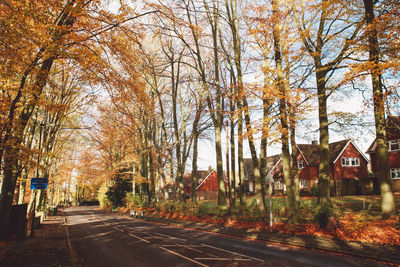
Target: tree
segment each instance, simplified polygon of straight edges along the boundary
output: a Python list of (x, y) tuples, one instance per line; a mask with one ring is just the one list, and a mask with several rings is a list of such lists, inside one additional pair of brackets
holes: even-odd
[[(5, 67), (1, 74), (2, 77), (7, 77), (8, 82), (2, 91), (2, 123), (0, 131), (1, 144), (0, 151), (0, 160), (3, 170), (3, 180), (0, 198), (0, 211), (2, 215), (0, 222), (1, 229), (0, 238), (4, 237), (6, 233), (16, 181), (19, 172), (18, 161), (21, 156), (21, 146), (25, 138), (26, 128), (44, 90), (53, 66), (60, 59), (70, 58), (79, 64), (80, 68), (85, 69), (87, 74), (86, 80), (98, 82), (99, 74), (104, 74), (103, 70), (112, 69), (109, 60), (104, 53), (104, 46), (108, 44), (108, 49), (112, 48), (113, 44), (118, 42), (119, 38), (109, 38), (117, 35), (108, 34), (112, 28), (115, 34), (125, 33), (122, 25), (143, 15), (135, 13), (126, 5), (114, 13), (108, 12), (103, 12), (106, 7), (98, 1), (86, 1), (76, 0), (54, 1), (38, 1), (34, 5), (19, 1), (3, 1), (0, 5), (2, 15), (1, 54), (1, 59)], [(136, 28), (133, 24), (129, 24), (130, 29)], [(109, 77), (102, 77), (103, 81)]]
[[(313, 60), (315, 69), (315, 79), (317, 90), (319, 122), (320, 159), (318, 184), (319, 190), (319, 206), (330, 206), (330, 184), (329, 131), (328, 110), (327, 103), (328, 97), (334, 93), (340, 87), (341, 83), (333, 84), (330, 81), (334, 73), (339, 69), (343, 68), (344, 63), (351, 58), (353, 52), (351, 49), (352, 42), (358, 35), (362, 27), (362, 23), (356, 19), (355, 12), (349, 12), (357, 10), (357, 6), (346, 1), (342, 1), (322, 0), (315, 3), (302, 3), (296, 4), (295, 11), (296, 24), (305, 49)], [(344, 20), (352, 21), (351, 25), (340, 22)], [(331, 50), (329, 46), (334, 46), (336, 49)], [(310, 15), (306, 17), (306, 12)], [(314, 18), (318, 19), (317, 23)]]
[[(55, 60), (61, 53), (61, 43), (72, 27), (78, 14), (84, 7), (84, 3), (75, 0), (65, 1), (64, 6), (56, 6), (58, 13), (53, 23), (50, 23), (51, 27), (45, 27), (45, 32), (48, 42), (39, 48), (31, 63), (28, 64), (20, 77), (20, 83), (16, 92), (12, 97), (12, 100), (9, 106), (7, 119), (1, 130), (1, 142), (3, 145), (0, 150), (0, 160), (3, 164), (3, 179), (2, 188), (0, 196), (0, 213), (4, 215), (0, 220), (0, 238), (5, 238), (11, 209), (13, 196), (17, 178), (19, 173), (18, 168), (18, 157), (20, 150), (18, 146), (23, 142), (25, 129), (34, 110), (48, 78), (52, 66)], [(16, 13), (18, 4), (14, 3), (8, 5), (2, 4), (1, 9), (12, 16), (21, 15), (21, 11)], [(28, 100), (21, 109), (20, 103), (24, 96)], [(25, 91), (30, 93), (28, 95), (24, 95)], [(31, 26), (29, 30), (35, 31)], [(41, 13), (40, 10), (33, 10)], [(29, 21), (33, 18), (32, 16)]]
[(380, 66), (380, 53), (378, 35), (378, 30), (375, 18), (374, 9), (374, 2), (371, 0), (363, 0), (365, 11), (365, 18), (367, 26), (367, 32), (369, 56), (368, 64), (372, 82), (373, 102), (375, 122), (377, 148), (376, 149), (377, 159), (379, 163), (379, 168), (377, 173), (381, 198), (381, 207), (382, 213), (386, 216), (393, 214), (396, 210), (393, 193), (392, 194), (390, 171), (388, 153), (388, 147), (386, 139), (385, 101), (382, 82), (382, 70)]

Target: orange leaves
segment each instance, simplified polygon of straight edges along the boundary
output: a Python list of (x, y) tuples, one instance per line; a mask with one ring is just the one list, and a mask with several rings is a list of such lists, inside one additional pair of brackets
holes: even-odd
[[(312, 222), (295, 225), (284, 222), (274, 222), (274, 231), (294, 235), (306, 235), (324, 237), (335, 239), (342, 239), (348, 241), (356, 241), (368, 243), (395, 245), (400, 245), (400, 229), (395, 227), (398, 223), (395, 217), (386, 220), (380, 219), (374, 219), (364, 220), (360, 214), (351, 213), (343, 217), (339, 218), (339, 226), (332, 219), (326, 229), (321, 229), (318, 224)], [(234, 228), (247, 229), (252, 229), (258, 231), (269, 231), (269, 222), (253, 220), (248, 220), (241, 218), (233, 219), (229, 224), (223, 219), (206, 216), (201, 217), (197, 216), (183, 214), (179, 212), (169, 213), (163, 210), (159, 211), (153, 211), (153, 215), (164, 217), (171, 219), (178, 219), (184, 221), (199, 222), (211, 224), (222, 225)]]

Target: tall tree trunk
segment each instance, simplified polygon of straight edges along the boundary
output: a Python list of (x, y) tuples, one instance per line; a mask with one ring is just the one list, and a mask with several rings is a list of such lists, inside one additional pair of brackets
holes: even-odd
[(262, 215), (266, 214), (265, 213), (265, 203), (263, 199), (262, 180), (264, 180), (264, 173), (260, 172), (259, 164), (255, 147), (253, 134), (250, 116), (250, 112), (246, 97), (243, 91), (243, 77), (241, 65), (241, 48), (239, 30), (238, 26), (237, 11), (237, 0), (231, 2), (231, 5), (228, 4), (226, 0), (225, 4), (228, 12), (228, 17), (233, 39), (234, 60), (237, 72), (238, 88), (238, 93), (241, 98), (241, 102), (239, 101), (238, 109), (243, 110), (246, 128), (248, 135), (248, 141), (250, 149), (254, 171), (255, 183), (256, 197), (259, 210)]
[[(226, 201), (225, 194), (225, 187), (223, 169), (222, 140), (223, 115), (222, 106), (222, 98), (220, 85), (219, 64), (218, 46), (219, 12), (215, 2), (213, 4), (212, 15), (208, 9), (209, 14), (209, 18), (211, 26), (213, 45), (214, 67), (214, 71), (215, 75), (214, 80), (216, 91), (216, 108), (215, 112), (216, 116), (214, 123), (215, 135), (216, 160), (217, 166), (218, 188), (218, 205), (224, 205)], [(208, 10), (207, 4), (205, 4), (205, 5)]]
[(192, 202), (197, 203), (197, 191), (196, 191), (198, 183), (197, 173), (197, 169), (198, 149), (198, 136), (197, 131), (196, 129), (193, 133), (193, 149), (192, 168), (192, 177), (191, 175), (192, 182), (192, 186), (191, 193)]
[(291, 158), (292, 166), (291, 171), (292, 169), (293, 185), (293, 191), (296, 208), (298, 208), (300, 203), (300, 187), (298, 171), (297, 158), (298, 155), (297, 150), (295, 138), (295, 123), (294, 114), (292, 113), (289, 120), (290, 122), (290, 140), (292, 153)]
[(191, 196), (192, 202), (197, 203), (197, 193), (196, 191), (198, 183), (197, 172), (198, 149), (198, 144), (199, 132), (198, 125), (201, 118), (202, 108), (202, 96), (200, 96), (197, 103), (195, 119), (194, 119), (192, 127), (192, 133), (191, 133), (193, 141), (193, 152), (192, 161), (191, 188)]
[(26, 182), (28, 178), (28, 177), (24, 175), (21, 181), (20, 186), (18, 200), (18, 204), (23, 204), (24, 202), (25, 195), (26, 189)]
[(242, 112), (239, 108), (240, 104), (239, 103), (240, 100), (238, 100), (237, 103), (239, 111), (238, 118), (238, 173), (240, 188), (239, 192), (240, 196), (240, 206), (245, 206), (245, 201), (244, 197), (245, 191), (245, 172), (244, 168), (243, 151), (243, 119)]
[(233, 119), (234, 106), (234, 102), (233, 99), (230, 99), (231, 113), (230, 137), (231, 161), (231, 169), (230, 176), (232, 184), (231, 188), (232, 188), (232, 202), (233, 208), (236, 204), (237, 191), (236, 184), (236, 158), (235, 153), (236, 155), (235, 140), (235, 127)]
[(318, 181), (319, 197), (319, 206), (330, 206), (331, 202), (330, 197), (330, 167), (329, 144), (329, 139), (327, 103), (327, 99), (325, 83), (325, 78), (326, 72), (321, 68), (323, 67), (320, 61), (318, 59), (316, 62), (316, 72), (317, 86), (318, 102), (319, 114), (320, 152), (319, 177)]
[[(261, 173), (267, 173), (267, 149), (269, 132), (270, 120), (269, 116), (271, 101), (268, 94), (267, 94), (265, 89), (264, 88), (262, 96), (263, 100), (263, 114), (262, 133), (260, 149), (260, 169)], [(261, 182), (263, 182), (263, 201), (265, 204), (265, 179)]]
[(381, 207), (382, 213), (386, 216), (393, 214), (396, 210), (392, 188), (392, 183), (390, 175), (390, 169), (388, 155), (388, 150), (386, 136), (385, 109), (385, 100), (383, 90), (381, 72), (379, 68), (379, 61), (380, 53), (377, 29), (375, 22), (374, 8), (374, 4), (373, 0), (363, 0), (365, 9), (365, 14), (368, 30), (369, 63), (374, 66), (371, 71), (371, 75), (373, 95), (373, 100), (375, 123), (377, 148), (376, 149), (376, 155), (379, 166), (377, 173), (377, 178), (379, 185), (381, 197)]
[(286, 191), (288, 202), (288, 207), (292, 216), (296, 215), (296, 208), (294, 195), (292, 183), (292, 176), (290, 159), (289, 142), (288, 110), (287, 107), (287, 89), (284, 82), (283, 64), (282, 60), (281, 49), (281, 37), (279, 19), (278, 21), (279, 13), (277, 4), (275, 0), (271, 0), (273, 17), (274, 17), (273, 35), (274, 45), (274, 56), (276, 68), (276, 76), (277, 86), (280, 93), (279, 96), (279, 106), (281, 126), (282, 159), (283, 170), (284, 178), (286, 186)]

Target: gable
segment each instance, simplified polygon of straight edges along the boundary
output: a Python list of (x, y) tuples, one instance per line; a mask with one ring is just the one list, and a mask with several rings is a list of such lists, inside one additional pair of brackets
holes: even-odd
[(342, 157), (342, 155), (348, 156), (351, 157), (357, 156), (363, 158), (368, 164), (369, 160), (359, 148), (350, 140), (349, 140), (345, 147), (344, 147), (333, 161), (333, 165), (334, 164), (338, 161), (338, 159)]

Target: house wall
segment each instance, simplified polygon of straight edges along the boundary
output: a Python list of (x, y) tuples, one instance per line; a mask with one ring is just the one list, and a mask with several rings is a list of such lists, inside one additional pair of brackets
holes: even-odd
[(389, 163), (391, 168), (400, 168), (400, 151), (392, 151), (394, 152), (389, 152)]
[(394, 179), (396, 180), (392, 180), (392, 185), (393, 191), (398, 192), (400, 191), (400, 179)]
[(309, 179), (314, 180), (318, 180), (319, 174), (319, 166), (315, 165), (310, 165), (309, 168)]
[[(390, 168), (400, 168), (400, 151), (392, 151), (388, 153), (389, 158), (389, 162)], [(379, 168), (379, 162), (377, 158), (376, 153), (372, 153), (373, 154), (370, 154), (371, 163), (372, 171), (374, 172), (374, 176), (376, 179), (377, 175), (377, 171)], [(393, 191), (398, 192), (400, 191), (400, 180), (396, 179), (392, 181), (392, 185)], [(374, 184), (378, 185), (377, 181), (376, 180)], [(376, 189), (377, 193), (379, 190), (377, 187)]]
[(298, 161), (303, 160), (304, 162), (304, 168), (298, 170), (299, 179), (304, 180), (318, 180), (318, 166), (316, 165), (308, 165), (306, 161), (303, 157), (301, 153), (298, 150), (297, 159)]
[(299, 151), (298, 150), (297, 157), (297, 161), (303, 160), (304, 162), (304, 168), (298, 170), (299, 179), (306, 180), (310, 179), (310, 168), (306, 161)]
[(218, 193), (218, 185), (217, 172), (215, 171), (213, 171), (205, 182), (201, 184), (201, 186), (197, 189), (198, 193), (202, 191), (217, 191)]
[(218, 191), (198, 191), (197, 194), (197, 199), (200, 200), (210, 200), (217, 199), (218, 197)]
[[(354, 146), (351, 142), (346, 148), (341, 155), (334, 164), (332, 169), (331, 178), (338, 179), (349, 179), (353, 178), (362, 179), (368, 178), (368, 172), (367, 165), (368, 163), (361, 154)], [(359, 158), (360, 166), (354, 167), (342, 166), (342, 158)]]

